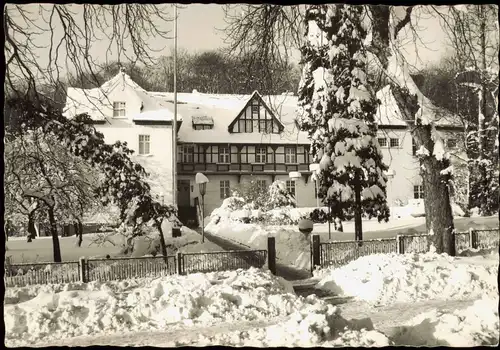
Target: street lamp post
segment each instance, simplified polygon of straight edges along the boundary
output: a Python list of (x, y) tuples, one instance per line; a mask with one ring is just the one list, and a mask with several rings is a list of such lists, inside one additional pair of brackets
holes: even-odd
[(203, 174), (198, 172), (195, 176), (195, 181), (199, 186), (199, 191), (201, 196), (202, 208), (202, 226), (201, 224), (202, 232), (202, 243), (204, 243), (205, 234), (204, 233), (204, 197), (206, 193), (206, 185), (209, 181), (207, 177)]
[[(300, 172), (290, 172), (289, 174), (289, 178), (295, 181), (296, 184), (296, 180), (301, 178), (301, 176), (302, 176)], [(299, 205), (298, 202), (298, 190), (296, 185), (295, 187), (295, 195), (296, 205), (297, 209)]]
[(309, 168), (312, 173), (311, 178), (314, 181), (315, 185), (315, 190), (317, 206), (319, 209), (320, 205), (319, 196), (318, 194), (319, 180), (317, 176), (317, 175), (319, 171), (319, 164), (315, 163), (314, 164), (310, 164)]
[[(318, 163), (312, 163), (314, 164), (310, 164), (309, 168), (312, 173), (311, 177), (314, 182), (315, 180), (315, 187), (317, 201), (317, 205), (318, 209), (320, 207), (318, 191), (319, 185), (319, 181), (318, 174), (320, 171), (320, 167)], [(328, 228), (329, 240), (331, 240), (331, 231), (330, 212), (330, 208), (328, 205)]]

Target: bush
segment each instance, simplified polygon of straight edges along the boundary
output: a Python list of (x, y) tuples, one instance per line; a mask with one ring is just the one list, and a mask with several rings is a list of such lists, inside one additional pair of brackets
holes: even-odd
[(310, 213), (309, 218), (313, 223), (324, 223), (328, 222), (328, 213), (323, 210), (324, 209), (316, 208)]

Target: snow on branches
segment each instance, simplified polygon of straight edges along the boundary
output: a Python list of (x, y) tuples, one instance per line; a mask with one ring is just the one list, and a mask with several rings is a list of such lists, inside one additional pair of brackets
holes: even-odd
[(339, 5), (332, 6), (314, 5), (307, 11), (306, 18), (308, 31), (306, 35), (307, 42), (301, 49), (304, 67), (301, 83), (299, 88), (298, 123), (303, 130), (308, 132), (311, 143), (311, 151), (314, 161), (320, 163), (320, 171), (318, 177), (320, 181), (319, 194), (332, 208), (334, 216), (344, 219), (353, 211), (356, 190), (361, 194), (362, 209), (369, 217), (376, 216), (379, 220), (388, 219), (389, 213), (385, 197), (387, 180), (383, 172), (388, 168), (382, 161), (382, 155), (376, 140), (377, 126), (374, 119), (379, 102), (367, 80), (366, 54), (363, 45), (366, 33), (361, 24), (362, 7)]

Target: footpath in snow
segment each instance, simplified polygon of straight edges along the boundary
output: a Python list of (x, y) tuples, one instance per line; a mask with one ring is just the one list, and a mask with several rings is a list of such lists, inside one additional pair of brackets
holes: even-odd
[[(356, 298), (352, 303), (335, 306), (313, 295), (304, 298), (295, 294), (290, 283), (265, 271), (256, 269), (101, 283), (97, 282), (11, 288), (6, 290), (4, 313), (6, 346), (75, 345), (93, 345), (91, 338), (101, 344), (170, 346), (185, 345), (283, 346), (386, 346), (391, 344), (468, 346), (493, 345), (498, 341), (499, 332), (498, 315), (498, 254), (452, 259), (443, 255), (429, 253), (399, 256), (381, 255), (361, 264), (356, 261), (340, 269), (329, 269), (317, 272), (322, 279), (317, 287), (338, 289), (339, 294)], [(358, 288), (348, 289), (345, 274), (352, 273), (352, 281)], [(360, 292), (372, 288), (372, 293)]]

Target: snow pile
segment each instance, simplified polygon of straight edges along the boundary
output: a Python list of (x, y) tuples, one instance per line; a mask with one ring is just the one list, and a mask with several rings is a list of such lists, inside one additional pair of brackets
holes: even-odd
[(409, 302), (418, 300), (439, 299), (471, 299), (487, 295), (498, 299), (498, 285), (497, 281), (498, 267), (498, 255), (494, 254), (487, 257), (481, 257), (454, 258), (447, 255), (429, 252), (424, 254), (379, 254), (362, 257), (342, 267), (320, 270), (315, 274), (322, 279), (318, 284), (317, 288), (329, 290), (340, 295), (352, 296), (365, 301), (376, 304), (387, 304), (395, 302)]
[(404, 326), (396, 328), (391, 338), (397, 345), (432, 346), (469, 347), (494, 345), (498, 345), (500, 332), (499, 325), (498, 300), (485, 298), (476, 301), (473, 305), (463, 310), (456, 310), (452, 312), (446, 312), (436, 309), (426, 313), (421, 314), (410, 321)]
[(6, 341), (13, 342), (20, 339), (26, 343), (84, 335), (92, 335), (105, 332), (116, 332), (164, 329), (170, 324), (182, 322), (208, 324), (225, 321), (266, 319), (272, 317), (288, 315), (304, 307), (306, 303), (304, 299), (293, 294), (293, 288), (286, 281), (265, 271), (253, 269), (203, 274), (195, 274), (156, 279), (129, 280), (117, 282), (92, 282), (87, 284), (75, 283), (70, 284), (7, 289), (5, 301), (17, 304), (6, 304), (4, 310)]
[(389, 340), (385, 335), (373, 330), (372, 320), (348, 321), (341, 316), (340, 309), (319, 299), (314, 294), (305, 299), (303, 307), (299, 310), (294, 312), (286, 321), (264, 327), (257, 327), (242, 331), (225, 332), (209, 336), (201, 335), (194, 341), (176, 342), (175, 346), (189, 345), (204, 346), (222, 345), (229, 346), (276, 347), (282, 346), (295, 347), (328, 346), (343, 345), (376, 346), (389, 346)]

